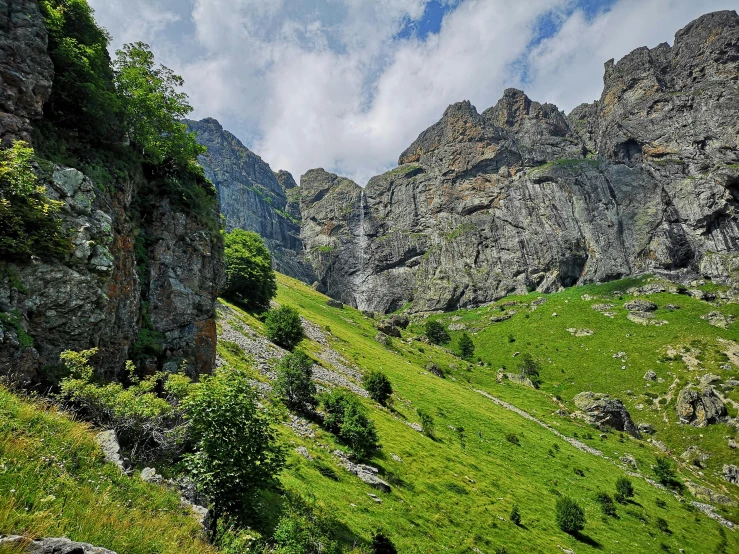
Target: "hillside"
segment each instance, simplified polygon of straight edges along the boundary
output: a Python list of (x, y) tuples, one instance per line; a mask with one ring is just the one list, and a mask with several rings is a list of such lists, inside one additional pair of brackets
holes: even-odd
[[(721, 383), (737, 377), (737, 365), (730, 362), (731, 370), (717, 368), (726, 359), (716, 352), (724, 340), (736, 340), (736, 331), (716, 329), (698, 318), (716, 308), (689, 296), (663, 293), (648, 296), (662, 305), (670, 301), (681, 309), (656, 315), (669, 321), (668, 325), (644, 327), (627, 320), (620, 305), (633, 297), (623, 291), (637, 282), (618, 282), (602, 286), (578, 287), (537, 300), (538, 294), (511, 300), (503, 313), (499, 305), (431, 317), (471, 330), (482, 365), (463, 362), (447, 350), (420, 341), (421, 317), (387, 347), (375, 340), (377, 322), (348, 307), (330, 308), (324, 296), (294, 280), (280, 276), (277, 302), (299, 309), (310, 338), (301, 344), (321, 365), (313, 371), (322, 386), (342, 386), (361, 393), (360, 374), (371, 369), (382, 369), (390, 378), (396, 393), (390, 410), (366, 400), (377, 426), (383, 449), (368, 463), (391, 488), (390, 492), (380, 492), (343, 468), (334, 437), (313, 423), (293, 417), (287, 418), (282, 438), (292, 446), (290, 462), (281, 479), (283, 485), (313, 497), (346, 526), (345, 534), (367, 540), (378, 526), (394, 541), (400, 552), (494, 552), (502, 546), (512, 553), (535, 545), (535, 551), (552, 551), (562, 547), (576, 551), (641, 552), (669, 551), (706, 552), (722, 551), (732, 551), (739, 543), (731, 526), (739, 522), (736, 504), (739, 490), (720, 478), (720, 466), (737, 458), (727, 445), (726, 435), (736, 437), (736, 427), (721, 423), (702, 428), (676, 424), (674, 398), (665, 404), (646, 402), (644, 394), (663, 395), (672, 383), (672, 374), (684, 383), (710, 371), (719, 373)], [(679, 479), (695, 481), (731, 498), (732, 506), (717, 505), (715, 514), (728, 528), (698, 511), (689, 492), (682, 497), (647, 482), (655, 478), (652, 466), (662, 451), (648, 442), (617, 432), (605, 432), (557, 412), (560, 408), (573, 413), (572, 395), (587, 390), (612, 393), (622, 399), (636, 421), (655, 425), (654, 439), (664, 442), (678, 464)], [(267, 391), (274, 361), (284, 353), (261, 337), (262, 323), (232, 305), (223, 302), (219, 314), (219, 363), (250, 365), (259, 388)], [(513, 366), (515, 351), (531, 352), (542, 364), (543, 387), (538, 390), (496, 379), (499, 366)], [(556, 529), (553, 506), (559, 495), (572, 496), (584, 505), (589, 523), (579, 541)], [(599, 490), (613, 493), (615, 480), (629, 472), (633, 477), (637, 496), (627, 506), (617, 505), (618, 518), (602, 516), (594, 497)], [(676, 360), (664, 361), (668, 347), (690, 346), (703, 348), (701, 374)], [(711, 453), (702, 471), (676, 456), (693, 443)], [(417, 407), (427, 411), (435, 418), (434, 439), (419, 432)], [(618, 305), (612, 319), (589, 307), (593, 302), (611, 300)], [(615, 334), (624, 335), (624, 359), (614, 359), (612, 343)], [(508, 520), (514, 503), (521, 509), (523, 526), (517, 527)], [(575, 327), (592, 329), (593, 335), (576, 338), (566, 329)], [(656, 369), (658, 382), (646, 382), (641, 378), (650, 367)], [(491, 315), (517, 312), (510, 320), (490, 323)], [(447, 375), (443, 379), (426, 371), (432, 361)], [(719, 307), (727, 315), (739, 315), (735, 304)], [(631, 453), (637, 470), (619, 459)], [(669, 532), (658, 530), (659, 517), (666, 521)], [(518, 445), (505, 439), (512, 434), (517, 436)], [(737, 400), (735, 390), (726, 395)]]

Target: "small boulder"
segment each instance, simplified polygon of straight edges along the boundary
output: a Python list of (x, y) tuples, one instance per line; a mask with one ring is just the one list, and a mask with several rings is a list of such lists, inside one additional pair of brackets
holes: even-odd
[(444, 378), (444, 373), (435, 362), (428, 362), (425, 367), (426, 370), (432, 374), (438, 377)]
[(689, 462), (699, 467), (703, 467), (703, 463), (708, 460), (710, 456), (706, 453), (700, 450), (696, 445), (692, 445), (681, 454), (680, 457), (683, 461)]
[(657, 376), (656, 372), (652, 370), (648, 370), (645, 374), (643, 378), (644, 380), (649, 381), (656, 381), (657, 377)]
[(400, 338), (401, 334), (400, 330), (388, 320), (385, 320), (380, 322), (376, 325), (376, 329), (381, 332), (391, 337)]
[(296, 450), (297, 453), (308, 460), (312, 460), (313, 459), (309, 452), (305, 446), (299, 446)]
[(735, 503), (728, 496), (718, 493), (707, 487), (693, 482), (686, 479), (685, 484), (689, 491), (699, 500), (716, 504), (727, 505), (734, 505)]
[(388, 317), (388, 320), (391, 324), (400, 329), (405, 329), (410, 325), (410, 320), (408, 316), (403, 314), (395, 314)]
[(326, 304), (327, 306), (332, 308), (343, 309), (344, 305), (343, 303), (339, 301), (332, 298), (328, 298), (330, 299), (327, 299)]
[(717, 396), (712, 387), (705, 385), (701, 386), (689, 385), (679, 392), (676, 404), (676, 410), (681, 423), (701, 427), (705, 426), (709, 424), (716, 423), (726, 416), (727, 412), (723, 401)]
[(100, 447), (104, 455), (106, 461), (115, 465), (119, 468), (122, 473), (129, 473), (130, 462), (121, 456), (120, 450), (121, 450), (115, 430), (108, 430), (98, 433), (95, 437), (95, 441)]
[(391, 346), (392, 344), (392, 340), (389, 336), (382, 332), (378, 332), (374, 338), (375, 341), (383, 345), (384, 346)]
[(648, 423), (640, 423), (637, 428), (641, 432), (639, 433), (650, 434), (654, 434), (655, 432), (654, 426)]
[(638, 469), (637, 463), (636, 460), (633, 455), (629, 454), (625, 454), (624, 456), (620, 457), (620, 461), (624, 463), (630, 467), (635, 470)]
[(624, 308), (630, 312), (652, 312), (657, 310), (658, 306), (654, 303), (650, 301), (642, 299), (636, 299), (631, 301), (624, 304)]
[(574, 404), (583, 412), (585, 421), (601, 428), (610, 428), (620, 431), (624, 431), (637, 438), (641, 437), (639, 430), (633, 422), (628, 412), (620, 399), (613, 399), (608, 395), (588, 391), (580, 393), (574, 397)]
[(164, 480), (162, 476), (156, 472), (155, 468), (145, 467), (141, 472), (140, 476), (141, 480), (149, 483), (158, 484), (162, 484)]
[(722, 475), (725, 480), (731, 483), (735, 483), (739, 484), (739, 466), (731, 464), (724, 464), (722, 468)]
[(723, 329), (728, 329), (734, 320), (733, 316), (725, 316), (721, 313), (717, 311), (713, 311), (709, 313), (700, 318), (706, 321), (711, 325)]
[(85, 543), (74, 542), (66, 538), (48, 538), (31, 540), (27, 537), (17, 536), (8, 536), (0, 535), (0, 552), (8, 552), (34, 554), (117, 554), (113, 551), (109, 550), (89, 544)]

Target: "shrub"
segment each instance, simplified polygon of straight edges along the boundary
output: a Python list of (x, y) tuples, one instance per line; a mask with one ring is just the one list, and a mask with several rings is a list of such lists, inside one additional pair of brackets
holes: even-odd
[(425, 324), (425, 334), (431, 343), (439, 345), (444, 345), (449, 343), (451, 339), (445, 327), (440, 322), (428, 320)]
[(417, 414), (420, 420), (423, 433), (430, 438), (434, 438), (435, 425), (433, 417), (427, 412), (421, 408), (417, 408)]
[(626, 502), (626, 499), (634, 497), (634, 489), (631, 480), (625, 477), (619, 477), (616, 482), (616, 493), (615, 497), (618, 502), (622, 504)]
[(265, 331), (268, 338), (276, 344), (290, 350), (294, 349), (297, 345), (304, 337), (304, 333), (299, 314), (295, 309), (288, 306), (282, 306), (268, 312), (265, 321)]
[(569, 534), (577, 534), (584, 528), (586, 521), (583, 509), (578, 505), (576, 501), (568, 497), (559, 497), (556, 503), (556, 522), (561, 530)]
[(655, 501), (656, 506), (663, 509), (667, 508), (667, 504), (663, 499), (659, 498), (658, 497)]
[(612, 497), (608, 494), (604, 492), (599, 492), (596, 496), (596, 500), (600, 505), (602, 511), (604, 515), (611, 516), (615, 517), (617, 515), (616, 508), (615, 504)]
[(397, 549), (389, 538), (379, 531), (374, 534), (372, 541), (372, 554), (397, 554)]
[(515, 433), (507, 433), (505, 439), (510, 443), (515, 445), (519, 445), (520, 442), (519, 439)]
[(521, 524), (521, 517), (519, 509), (517, 505), (513, 505), (510, 515), (510, 520), (517, 526)]
[(338, 389), (335, 389), (322, 397), (321, 403), (325, 413), (324, 420), (324, 426), (332, 432), (354, 452), (359, 458), (368, 458), (378, 447), (378, 439), (374, 423), (367, 415), (364, 407), (355, 395)]
[(225, 235), (225, 247), (224, 251), (226, 270), (226, 282), (223, 292), (224, 297), (231, 298), (243, 303), (249, 309), (262, 311), (268, 309), (270, 301), (276, 294), (277, 288), (275, 274), (272, 268), (272, 261), (271, 256), (261, 237), (257, 233), (236, 229)]
[(540, 366), (529, 353), (524, 353), (521, 357), (518, 366), (522, 377), (529, 379), (537, 389), (541, 383), (540, 372)]
[(669, 526), (666, 520), (660, 517), (659, 517), (655, 520), (655, 524), (657, 528), (657, 529), (664, 533), (670, 534), (671, 532), (669, 528)]
[(277, 374), (273, 389), (276, 397), (283, 401), (288, 408), (300, 412), (310, 412), (317, 405), (316, 392), (316, 387), (312, 379), (313, 360), (301, 350), (296, 350), (295, 352), (284, 356), (276, 366)]
[(337, 526), (335, 522), (326, 516), (318, 506), (310, 504), (296, 494), (289, 492), (286, 496), (287, 501), (273, 534), (275, 549), (269, 551), (278, 554), (310, 554), (314, 553), (331, 554), (339, 554), (343, 551), (336, 539), (334, 530)]
[(459, 354), (461, 358), (467, 361), (472, 361), (474, 357), (475, 346), (471, 338), (467, 332), (463, 332), (458, 341), (458, 346)]
[(277, 444), (277, 434), (265, 412), (258, 406), (256, 396), (244, 371), (225, 367), (217, 370), (213, 375), (204, 377), (198, 387), (185, 399), (184, 406), (195, 446), (194, 453), (185, 457), (185, 464), (198, 487), (210, 500), (215, 528), (219, 519), (227, 514), (238, 521), (243, 521), (249, 516), (249, 509), (260, 490), (272, 483), (274, 477), (284, 465), (285, 456), (282, 447)]
[(363, 376), (363, 386), (368, 392), (371, 398), (380, 404), (385, 406), (388, 400), (391, 396), (393, 392), (392, 386), (389, 380), (385, 374), (378, 371), (371, 370)]
[(659, 482), (663, 485), (671, 488), (678, 489), (682, 489), (682, 484), (677, 477), (671, 461), (667, 456), (661, 456), (656, 458), (656, 462), (653, 468)]
[(45, 187), (38, 185), (32, 166), (34, 152), (24, 141), (16, 141), (11, 148), (0, 150), (0, 259), (11, 261), (25, 262), (30, 260), (31, 256), (63, 258), (73, 250), (69, 237), (62, 230), (61, 221), (56, 215), (64, 204), (50, 199), (45, 195)]

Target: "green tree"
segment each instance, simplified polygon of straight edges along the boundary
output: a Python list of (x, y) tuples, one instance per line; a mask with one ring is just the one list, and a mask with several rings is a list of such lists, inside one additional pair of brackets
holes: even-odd
[(370, 369), (363, 377), (363, 386), (373, 400), (384, 406), (393, 393), (393, 389), (389, 379), (384, 373)]
[(186, 466), (199, 488), (209, 499), (215, 523), (213, 532), (217, 531), (217, 520), (227, 515), (239, 521), (247, 520), (254, 499), (260, 491), (272, 483), (274, 477), (283, 468), (285, 457), (284, 451), (278, 444), (276, 430), (272, 427), (270, 417), (258, 406), (256, 395), (249, 383), (247, 374), (241, 370), (225, 367), (219, 369), (213, 375), (204, 377), (198, 387), (183, 401), (185, 412), (190, 422), (190, 431), (194, 444), (194, 452), (185, 458)]
[(521, 524), (521, 517), (519, 509), (517, 505), (513, 505), (510, 515), (510, 520), (517, 526)]
[(224, 297), (235, 299), (245, 304), (248, 309), (259, 310), (267, 310), (271, 299), (277, 294), (277, 284), (275, 274), (272, 268), (272, 260), (271, 255), (260, 235), (256, 233), (239, 229), (235, 229), (226, 235), (224, 252), (226, 269), (226, 282), (223, 292)]
[(355, 395), (339, 389), (335, 389), (323, 396), (321, 403), (325, 413), (324, 420), (324, 427), (335, 434), (345, 443), (361, 458), (369, 457), (378, 447), (378, 439), (374, 424), (367, 415), (364, 407)]
[(673, 464), (668, 456), (660, 456), (656, 458), (656, 462), (653, 468), (659, 482), (665, 486), (676, 489), (681, 489), (682, 485), (675, 472)]
[(561, 530), (569, 534), (577, 534), (584, 528), (586, 521), (583, 509), (579, 506), (575, 500), (567, 497), (559, 497), (556, 503), (556, 522)]
[(464, 331), (458, 340), (458, 347), (459, 353), (461, 358), (467, 361), (472, 361), (474, 358), (475, 347), (473, 342), (469, 334)]
[(130, 141), (139, 147), (145, 159), (151, 163), (157, 165), (168, 162), (178, 167), (186, 167), (195, 161), (206, 149), (197, 143), (195, 135), (188, 133), (187, 126), (181, 122), (193, 109), (188, 102), (188, 96), (179, 90), (184, 84), (183, 79), (165, 66), (155, 66), (154, 57), (149, 46), (141, 42), (125, 45), (122, 50), (118, 50), (114, 65), (115, 83)]
[(600, 504), (602, 512), (605, 515), (615, 517), (617, 514), (615, 505), (612, 497), (608, 494), (604, 492), (598, 492), (596, 495), (596, 501)]
[(518, 366), (522, 377), (529, 379), (537, 389), (541, 383), (540, 372), (540, 366), (530, 353), (524, 353), (521, 357)]
[(296, 350), (295, 352), (287, 355), (276, 365), (277, 375), (274, 385), (274, 391), (276, 396), (283, 401), (288, 408), (300, 412), (311, 412), (317, 404), (316, 393), (316, 386), (312, 379), (313, 360), (302, 350)]
[(425, 335), (431, 343), (439, 345), (444, 345), (449, 343), (451, 339), (446, 329), (443, 324), (437, 321), (432, 321), (430, 320), (425, 323)]
[(625, 503), (628, 498), (632, 498), (634, 495), (634, 488), (631, 480), (626, 477), (619, 477), (616, 482), (616, 492), (615, 496), (616, 500), (620, 503)]
[(417, 414), (420, 420), (423, 433), (432, 439), (434, 437), (435, 425), (433, 417), (427, 412), (421, 408), (417, 408)]
[(265, 321), (265, 331), (268, 338), (276, 344), (290, 350), (294, 349), (304, 337), (304, 333), (299, 314), (295, 309), (288, 306), (282, 306), (268, 312)]

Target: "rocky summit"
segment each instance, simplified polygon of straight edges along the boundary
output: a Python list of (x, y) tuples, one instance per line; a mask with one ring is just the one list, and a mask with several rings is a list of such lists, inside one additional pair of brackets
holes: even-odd
[(619, 61), (606, 61), (602, 98), (576, 108), (567, 116), (554, 105), (532, 101), (521, 90), (507, 89), (498, 104), (480, 113), (468, 102), (455, 103), (400, 156), (397, 168), (371, 179), (366, 187), (318, 168), (302, 175), (300, 188), (301, 236), (307, 259), (318, 277), (316, 287), (338, 300), (370, 311), (389, 312), (412, 302), (416, 311), (444, 310), (482, 304), (513, 293), (552, 292), (568, 286), (651, 273), (682, 280), (699, 276), (730, 285), (739, 281), (739, 231), (737, 216), (739, 196), (739, 17), (734, 10), (706, 14), (676, 33), (674, 44), (637, 49)]

